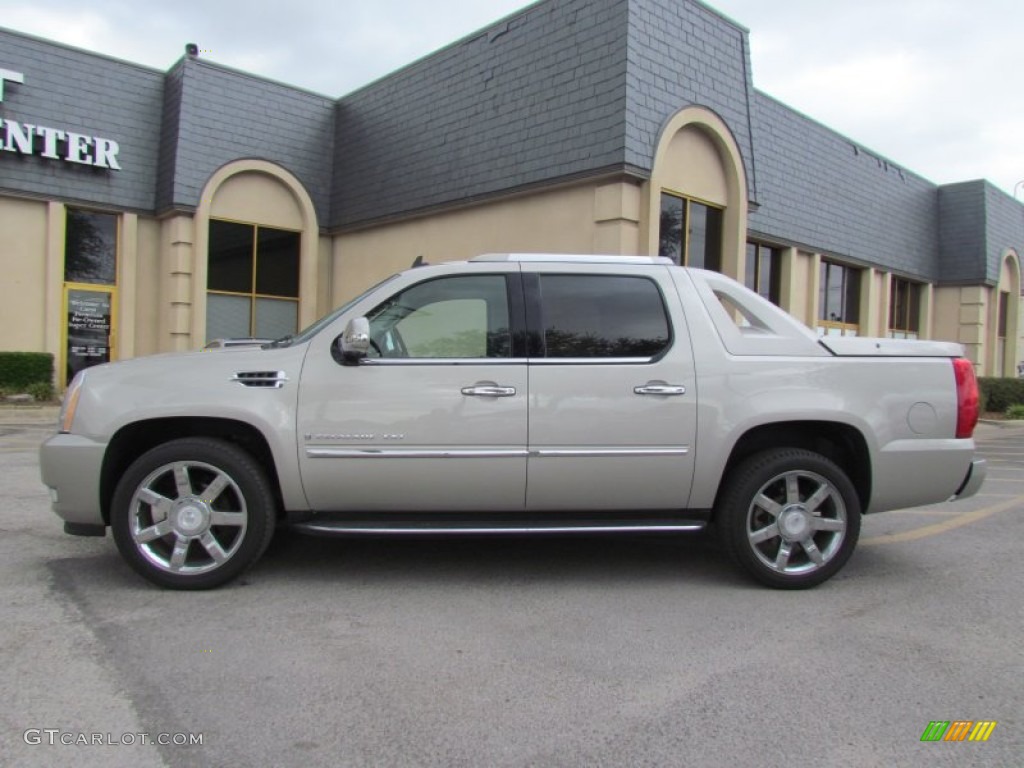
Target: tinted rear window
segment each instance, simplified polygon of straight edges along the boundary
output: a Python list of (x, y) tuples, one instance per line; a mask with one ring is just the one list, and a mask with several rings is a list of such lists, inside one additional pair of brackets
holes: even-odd
[(644, 277), (609, 275), (540, 275), (543, 330), (547, 358), (596, 358), (653, 357), (668, 347), (670, 339), (669, 324), (660, 292), (655, 283)]

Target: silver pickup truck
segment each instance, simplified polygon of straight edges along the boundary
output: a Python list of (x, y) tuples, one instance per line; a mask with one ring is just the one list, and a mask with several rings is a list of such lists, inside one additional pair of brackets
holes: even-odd
[(413, 269), (389, 278), (297, 335), (263, 345), (141, 358), (87, 369), (68, 386), (58, 432), (41, 447), (41, 474), (68, 534), (104, 535), (108, 526), (123, 557), (139, 574), (164, 587), (195, 589), (222, 585), (256, 562), (281, 524), (314, 534), (546, 534), (698, 531), (712, 525), (732, 558), (758, 581), (774, 587), (801, 588), (820, 584), (841, 569), (856, 547), (862, 514), (944, 501), (975, 494), (986, 474), (972, 437), (979, 409), (974, 369), (956, 344), (859, 338), (819, 338), (809, 329), (734, 281), (717, 273), (678, 267), (661, 258), (500, 254)]

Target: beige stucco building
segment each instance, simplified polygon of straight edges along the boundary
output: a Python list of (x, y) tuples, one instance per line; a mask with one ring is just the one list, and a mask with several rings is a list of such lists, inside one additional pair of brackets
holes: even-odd
[[(459, 259), (494, 251), (653, 254), (729, 273), (822, 333), (947, 339), (962, 342), (980, 375), (1015, 375), (1022, 348), (1020, 252), (1024, 244), (1024, 206), (982, 180), (938, 187), (753, 89), (746, 30), (697, 2), (545, 0), (351, 95), (332, 100), (187, 56), (165, 73), (0, 29), (0, 264), (4, 274), (0, 350), (53, 352), (59, 387), (78, 368), (112, 359), (199, 348), (213, 337), (290, 334), (387, 275), (415, 263)], [(668, 55), (655, 38), (676, 34), (647, 18), (651, 8), (701, 20), (707, 44), (669, 38)], [(573, 13), (574, 30), (546, 23), (552, 14)], [(696, 77), (697, 64), (714, 61), (713, 75)], [(96, 99), (96, 82), (105, 84), (110, 100)]]

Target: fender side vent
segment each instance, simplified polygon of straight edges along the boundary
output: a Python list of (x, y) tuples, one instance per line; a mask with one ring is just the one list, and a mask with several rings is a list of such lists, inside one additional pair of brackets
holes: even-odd
[(278, 389), (283, 387), (288, 378), (284, 371), (243, 371), (233, 375), (231, 380), (248, 387), (261, 388), (273, 388)]

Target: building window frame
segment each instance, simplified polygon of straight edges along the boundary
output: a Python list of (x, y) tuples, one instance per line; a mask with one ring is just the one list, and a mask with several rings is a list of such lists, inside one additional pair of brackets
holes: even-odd
[[(247, 336), (257, 338), (275, 337), (296, 332), (299, 327), (299, 307), (301, 299), (301, 243), (303, 234), (301, 230), (212, 216), (209, 220), (210, 235), (207, 262), (207, 326), (205, 330), (207, 343), (220, 334), (210, 332), (210, 297), (231, 297), (248, 302)], [(251, 263), (246, 290), (210, 286), (218, 280), (213, 264), (219, 255), (215, 251), (213, 227), (218, 224), (225, 224), (252, 229), (250, 252)], [(260, 269), (261, 232), (266, 231), (294, 235), (294, 275), (289, 286), (282, 292), (271, 292), (263, 290)], [(295, 320), (286, 332), (260, 333), (258, 313), (261, 301), (286, 302), (294, 305)]]
[(817, 324), (819, 336), (856, 336), (860, 334), (860, 307), (862, 272), (861, 268), (822, 258), (819, 271), (819, 302)]
[(890, 282), (890, 300), (888, 326), (888, 337), (899, 339), (919, 339), (921, 324), (920, 320), (922, 283), (892, 275)]
[(722, 272), (723, 255), (725, 208), (698, 198), (663, 189), (660, 197), (658, 241), (658, 254), (671, 259), (677, 264)]
[(995, 356), (995, 364), (994, 373), (997, 377), (1006, 375), (1004, 370), (1008, 356), (1012, 360), (1013, 351), (1008, 342), (1010, 323), (1009, 311), (1010, 303), (1010, 291), (997, 290)]
[(776, 246), (758, 241), (748, 240), (746, 244), (746, 257), (745, 286), (777, 306), (781, 306), (781, 271), (782, 249)]
[(1004, 341), (1008, 335), (1009, 304), (1010, 295), (1008, 291), (999, 291), (997, 314), (997, 338)]
[(118, 288), (120, 280), (121, 215), (114, 212), (81, 207), (67, 206), (64, 213), (64, 245), (62, 287), (61, 339), (57, 383), (64, 388), (81, 369), (117, 360), (118, 306)]

